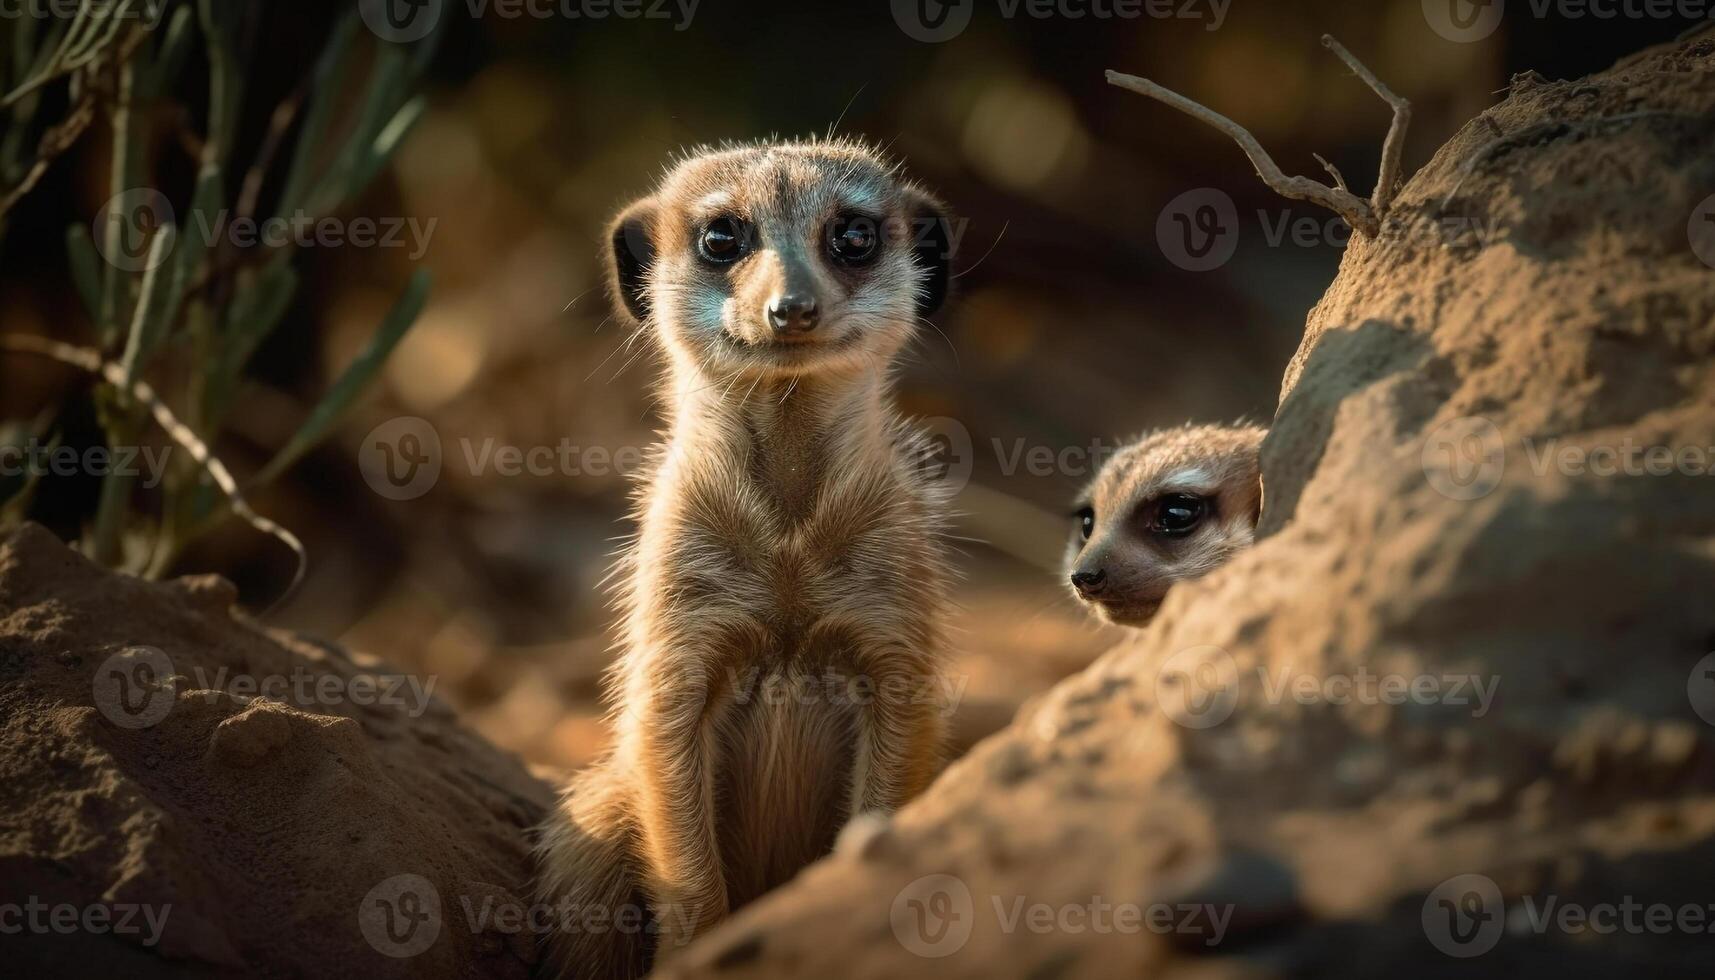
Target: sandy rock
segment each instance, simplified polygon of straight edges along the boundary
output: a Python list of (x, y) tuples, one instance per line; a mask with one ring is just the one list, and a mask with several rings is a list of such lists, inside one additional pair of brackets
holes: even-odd
[[(1715, 234), (1699, 239), (1715, 177), (1715, 39), (1706, 34), (1575, 82), (1521, 76), (1506, 100), (1466, 126), (1407, 183), (1378, 238), (1353, 240), (1336, 280), (1310, 316), (1265, 453), (1265, 537), (1251, 553), (1199, 584), (1174, 590), (1156, 624), (1026, 709), (1008, 730), (980, 745), (865, 847), (844, 849), (739, 915), (664, 967), (672, 977), (1018, 977), (1708, 975), (1710, 933), (1678, 924), (1660, 931), (1638, 913), (1615, 928), (1593, 928), (1544, 909), (1615, 913), (1631, 902), (1715, 921), (1706, 870), (1715, 865), (1715, 682), (1695, 668), (1715, 641)], [(1648, 446), (1686, 461), (1655, 473)]]
[(534, 937), (475, 912), (521, 908), (530, 869), (526, 832), (540, 817), (552, 794), (512, 759), (461, 727), (428, 688), (330, 646), (259, 628), (231, 610), (236, 595), (227, 583), (207, 577), (153, 585), (99, 570), (38, 527), (28, 526), (0, 541), (0, 905), (15, 904), (27, 915), (22, 933), (5, 935), (5, 974), (21, 976), (527, 976), (534, 959)]

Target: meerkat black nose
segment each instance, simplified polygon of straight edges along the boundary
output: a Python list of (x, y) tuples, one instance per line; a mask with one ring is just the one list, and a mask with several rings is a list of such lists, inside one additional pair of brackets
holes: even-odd
[(767, 307), (767, 315), (770, 325), (776, 334), (783, 335), (807, 333), (816, 327), (819, 317), (816, 300), (808, 294), (795, 293), (774, 298)]
[(1086, 597), (1100, 593), (1103, 589), (1107, 578), (1105, 571), (1099, 569), (1093, 572), (1079, 571), (1072, 573), (1070, 577), (1072, 584), (1079, 594)]

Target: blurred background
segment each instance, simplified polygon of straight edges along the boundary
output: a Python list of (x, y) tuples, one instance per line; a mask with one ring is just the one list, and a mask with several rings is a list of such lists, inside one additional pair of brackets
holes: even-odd
[[(1098, 656), (1119, 634), (1094, 626), (1067, 597), (1057, 572), (1071, 498), (1120, 439), (1156, 425), (1272, 417), (1282, 370), (1341, 255), (1344, 232), (1331, 215), (1268, 193), (1234, 143), (1198, 121), (1104, 83), (1107, 67), (1147, 76), (1247, 125), (1287, 172), (1322, 176), (1318, 152), (1368, 195), (1390, 113), (1318, 40), (1329, 31), (1416, 108), (1404, 158), (1408, 174), (1523, 71), (1574, 78), (1687, 29), (1685, 19), (1609, 18), (1466, 0), (1207, 0), (764, 2), (745, 0), (608, 3), (422, 1), (439, 8), (439, 42), (421, 82), (428, 108), (385, 169), (338, 217), (401, 224), (399, 243), (300, 248), (294, 262), (302, 280), (279, 327), (255, 353), (216, 451), (243, 482), (283, 445), (362, 347), (417, 269), (434, 274), (423, 314), (330, 438), (251, 501), (303, 538), (311, 559), (306, 582), (268, 622), (325, 636), (423, 674), (486, 735), (549, 771), (586, 764), (604, 745), (599, 686), (613, 630), (601, 582), (626, 519), (627, 471), (654, 435), (656, 363), (613, 319), (601, 285), (603, 225), (626, 201), (647, 192), (669, 157), (699, 143), (839, 132), (883, 145), (962, 218), (956, 299), (913, 349), (898, 386), (905, 411), (934, 421), (971, 472), (960, 498), (963, 576), (955, 668), (961, 746), (1006, 723), (1023, 700)], [(0, 248), (0, 332), (96, 343), (62, 246), (67, 225), (92, 222), (109, 197), (110, 142), (94, 127), (7, 216)], [(347, 3), (252, 2), (252, 41), (233, 141), (235, 160), (263, 154), (274, 108), (298, 90)], [(102, 442), (88, 379), (46, 361), (0, 354), (0, 420), (45, 419), (64, 446)], [(167, 572), (227, 574), (253, 609), (265, 608), (292, 579), (292, 554), (232, 520), (176, 557)], [(26, 512), (72, 541), (85, 531), (101, 488), (89, 474), (44, 477)], [(440, 446), (430, 480), (405, 490), (384, 481), (379, 446), (404, 432)], [(191, 154), (164, 137), (151, 146), (144, 182), (183, 208), (197, 173)], [(1172, 243), (1173, 213), (1230, 198), (1214, 260)], [(547, 450), (535, 472), (502, 473), (504, 447)], [(384, 28), (358, 34), (360, 51), (395, 43)]]

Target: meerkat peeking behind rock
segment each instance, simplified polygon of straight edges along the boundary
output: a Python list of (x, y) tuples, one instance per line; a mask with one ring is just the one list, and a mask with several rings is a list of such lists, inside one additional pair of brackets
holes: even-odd
[(1235, 553), (1251, 545), (1260, 514), (1261, 494), (1258, 454), (1266, 429), (1245, 426), (1189, 426), (1152, 433), (1127, 446), (1105, 464), (1079, 502), (1065, 564), (1074, 594), (1110, 623), (1142, 627), (1153, 618), (1173, 583), (1198, 577), (1227, 562)]
[(943, 707), (936, 698), (948, 580), (939, 491), (929, 478), (928, 448), (890, 404), (890, 374), (896, 356), (949, 290), (951, 228), (940, 205), (862, 144), (843, 140), (748, 145), (696, 152), (672, 168), (655, 192), (620, 215), (609, 237), (612, 285), (618, 304), (663, 354), (666, 430), (637, 496), (638, 533), (615, 576), (625, 617), (621, 656), (608, 679), (615, 743), (609, 757), (575, 778), (542, 834), (538, 898), (555, 909), (576, 907), (614, 926), (555, 930), (547, 953), (561, 974), (603, 978), (635, 975), (830, 850), (844, 823), (860, 814), (891, 812), (923, 789), (939, 768)]

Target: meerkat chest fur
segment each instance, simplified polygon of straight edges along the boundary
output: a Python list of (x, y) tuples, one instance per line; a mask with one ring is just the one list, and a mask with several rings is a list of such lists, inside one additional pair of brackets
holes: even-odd
[(865, 670), (866, 649), (883, 645), (932, 655), (946, 587), (936, 495), (917, 464), (915, 444), (876, 388), (850, 379), (797, 379), (762, 381), (744, 398), (712, 403), (699, 395), (677, 409), (668, 444), (643, 498), (640, 535), (634, 565), (634, 643), (676, 651), (717, 672), (717, 687), (780, 674), (803, 676)]

